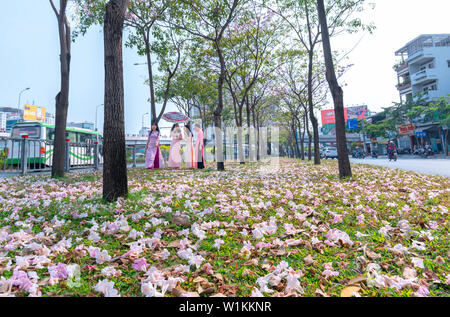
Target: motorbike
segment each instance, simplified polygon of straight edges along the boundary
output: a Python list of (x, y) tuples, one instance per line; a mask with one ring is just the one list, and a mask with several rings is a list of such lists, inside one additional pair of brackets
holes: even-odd
[(372, 158), (378, 158), (378, 153), (376, 152), (372, 152), (371, 154)]
[(396, 161), (397, 161), (397, 152), (395, 151), (393, 151), (388, 154), (389, 161), (393, 160)]
[(430, 148), (426, 149), (421, 149), (420, 153), (421, 157), (426, 158), (429, 156), (430, 156), (434, 155), (434, 151)]

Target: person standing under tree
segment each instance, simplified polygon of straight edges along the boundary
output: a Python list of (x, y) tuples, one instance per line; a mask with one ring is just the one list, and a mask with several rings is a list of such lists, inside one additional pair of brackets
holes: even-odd
[(170, 150), (168, 163), (168, 167), (176, 169), (179, 169), (181, 166), (181, 145), (182, 135), (181, 130), (178, 124), (179, 123), (177, 123), (172, 126), (171, 133), (172, 141), (170, 146)]
[(202, 169), (204, 168), (204, 164), (205, 160), (204, 155), (204, 147), (203, 138), (204, 134), (199, 124), (195, 124), (195, 128), (194, 129), (196, 132), (195, 153), (196, 165), (197, 168)]
[(156, 123), (152, 123), (152, 130), (150, 131), (146, 146), (146, 153), (145, 168), (150, 169), (157, 169), (165, 167), (165, 163), (159, 146), (160, 134), (159, 128)]

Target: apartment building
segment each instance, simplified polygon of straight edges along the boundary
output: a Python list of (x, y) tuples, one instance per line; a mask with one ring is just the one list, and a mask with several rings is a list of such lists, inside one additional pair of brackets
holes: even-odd
[[(440, 97), (444, 97), (450, 94), (450, 34), (425, 34), (419, 36), (408, 43), (396, 52), (396, 56), (401, 56), (401, 62), (394, 67), (397, 73), (398, 81), (397, 87), (400, 95), (400, 101), (404, 102), (409, 98), (416, 98), (417, 94), (422, 93), (425, 101), (427, 102)], [(412, 148), (416, 146), (424, 146), (429, 143), (435, 152), (446, 152), (449, 142), (445, 137), (446, 133), (443, 131), (449, 127), (440, 127), (437, 122), (421, 122), (419, 117), (410, 124), (400, 127), (399, 148)]]
[(425, 34), (419, 36), (408, 43), (396, 52), (395, 55), (401, 57), (401, 62), (395, 66), (398, 79), (398, 88), (401, 102), (403, 102), (419, 93), (423, 93), (425, 101), (430, 101), (433, 99), (450, 94), (450, 34)]

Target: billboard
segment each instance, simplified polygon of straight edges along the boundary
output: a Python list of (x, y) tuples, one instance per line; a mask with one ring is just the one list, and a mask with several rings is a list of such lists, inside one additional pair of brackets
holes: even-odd
[(322, 125), (331, 124), (335, 124), (335, 116), (334, 109), (329, 109), (331, 110), (322, 110), (321, 113), (322, 121)]
[(45, 118), (46, 108), (41, 107), (32, 105), (29, 105), (25, 104), (24, 113), (24, 120), (27, 121), (36, 121), (45, 122)]
[(353, 119), (366, 119), (367, 115), (367, 106), (363, 105), (365, 106), (360, 106), (350, 107), (346, 108), (347, 112), (347, 117)]
[(415, 128), (414, 124), (409, 125), (401, 126), (399, 129), (399, 133), (402, 135), (406, 135), (410, 133), (412, 130), (413, 132)]
[[(367, 117), (367, 113), (368, 109), (365, 105), (363, 106), (359, 106), (344, 108), (344, 113), (345, 121), (346, 123), (349, 118), (352, 119), (366, 119)], [(333, 124), (335, 124), (335, 116), (334, 109), (330, 109), (328, 110), (322, 110), (321, 113), (322, 121), (322, 125)]]
[[(334, 109), (330, 109), (328, 110), (322, 110), (321, 113), (322, 121), (322, 125), (331, 124), (335, 124), (335, 116)], [(344, 108), (344, 113), (345, 121), (347, 121), (347, 108)]]

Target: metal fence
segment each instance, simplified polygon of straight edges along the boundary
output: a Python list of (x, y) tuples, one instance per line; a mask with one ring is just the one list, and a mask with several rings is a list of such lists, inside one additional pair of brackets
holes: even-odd
[[(53, 141), (40, 139), (29, 139), (24, 137), (22, 138), (0, 138), (0, 172), (5, 172), (25, 174), (32, 172), (50, 171), (53, 163)], [(65, 156), (65, 170), (67, 172), (73, 169), (88, 168), (94, 168), (98, 169), (103, 162), (103, 150), (102, 145), (97, 142), (91, 143), (73, 143), (66, 139)]]
[[(18, 138), (0, 138), (0, 173), (20, 174), (24, 175), (28, 173), (50, 171), (53, 163), (53, 141), (40, 139)], [(78, 169), (100, 169), (103, 164), (103, 145), (97, 142), (89, 143), (74, 143), (66, 139), (65, 156), (65, 172)], [(145, 144), (127, 144), (126, 151), (127, 164), (135, 167), (145, 162)], [(166, 160), (169, 151), (163, 151)]]

